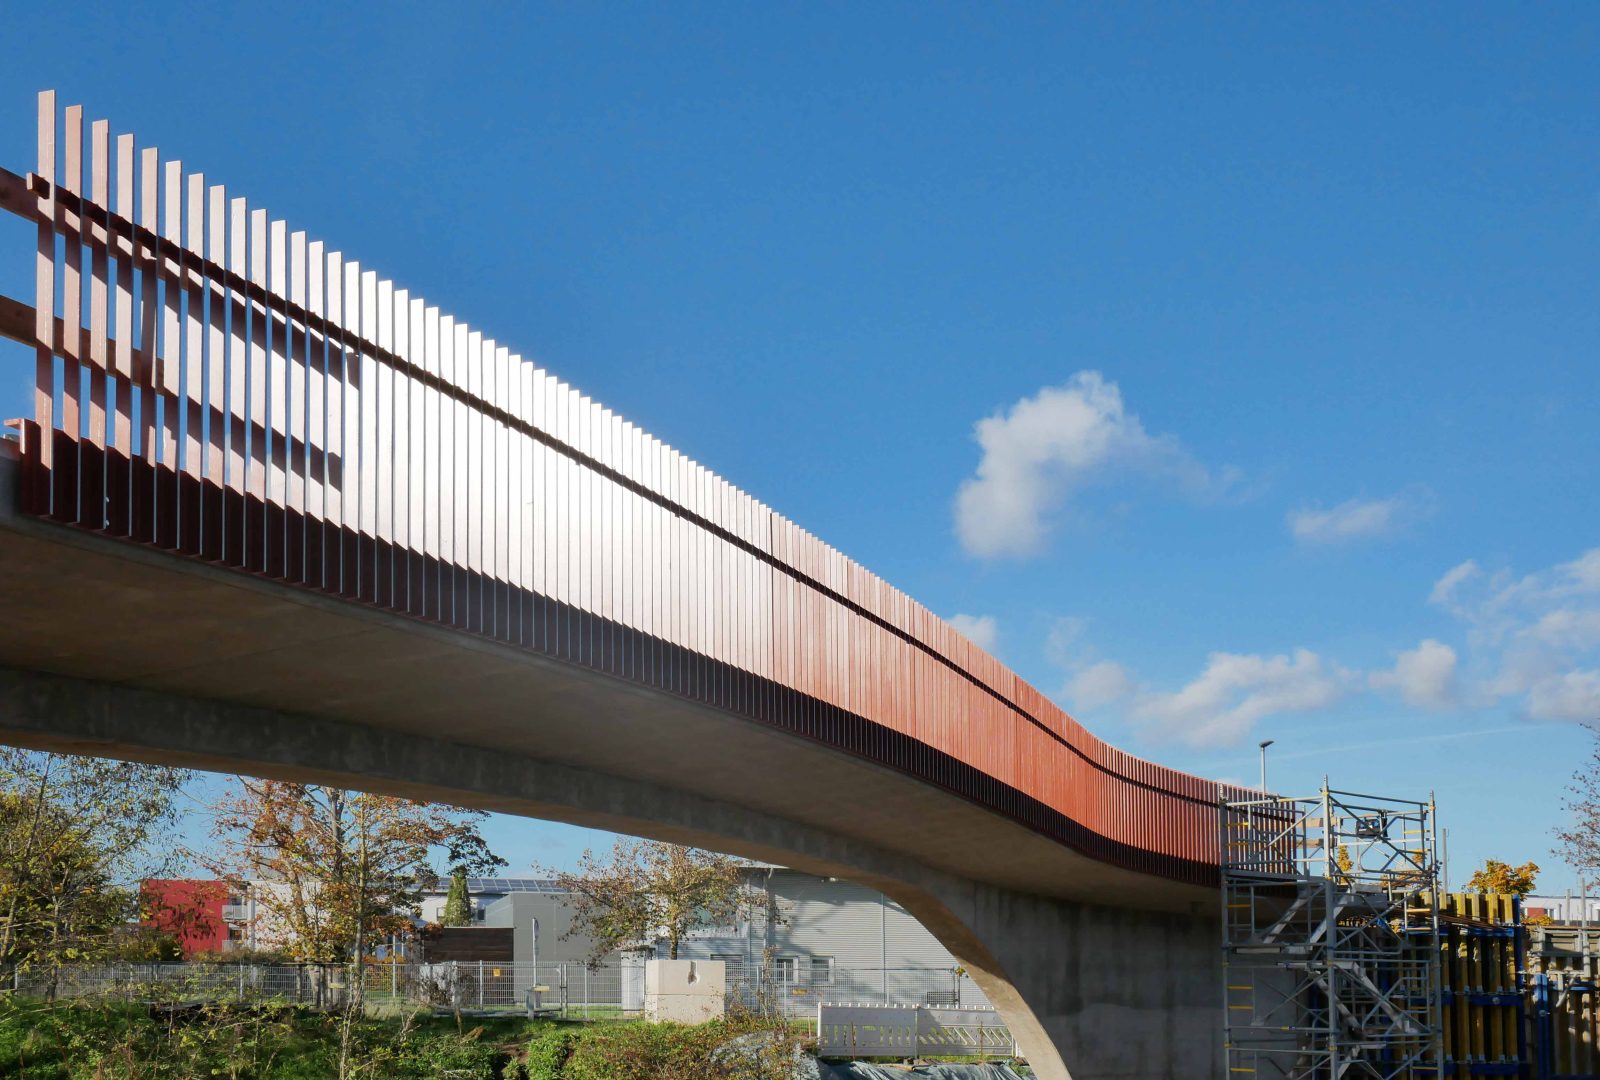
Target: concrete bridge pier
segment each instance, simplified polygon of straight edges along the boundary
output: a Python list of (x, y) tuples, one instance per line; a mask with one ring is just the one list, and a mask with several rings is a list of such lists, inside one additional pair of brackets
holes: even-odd
[(1206, 1080), (1219, 1074), (1221, 1059), (1220, 962), (1215, 915), (1197, 902), (1189, 915), (1116, 908), (1017, 892), (964, 881), (939, 890), (939, 898), (917, 891), (889, 892), (957, 956), (992, 1003), (1005, 1016), (1029, 1060), (1043, 1077), (1069, 1077), (1073, 1080)]

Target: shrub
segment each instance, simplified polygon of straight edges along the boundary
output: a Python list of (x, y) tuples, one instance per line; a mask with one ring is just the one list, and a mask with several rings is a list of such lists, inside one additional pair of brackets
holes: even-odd
[(712, 1076), (710, 1054), (718, 1041), (708, 1027), (686, 1027), (681, 1025), (640, 1023), (608, 1026), (596, 1030), (575, 1042), (561, 1076), (563, 1080), (705, 1080)]
[(545, 1031), (534, 1037), (527, 1046), (524, 1066), (527, 1080), (564, 1080), (564, 1070), (577, 1036), (570, 1028), (556, 1027)]

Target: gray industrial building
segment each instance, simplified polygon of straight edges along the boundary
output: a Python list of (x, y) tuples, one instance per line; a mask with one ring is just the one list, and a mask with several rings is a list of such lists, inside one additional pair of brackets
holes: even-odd
[[(754, 994), (762, 986), (796, 1005), (811, 1000), (987, 1005), (986, 999), (945, 948), (904, 909), (874, 889), (841, 879), (820, 877), (777, 866), (753, 865), (745, 870), (750, 902), (736, 923), (694, 931), (680, 946), (680, 958), (725, 961), (730, 985)], [(550, 982), (551, 964), (575, 968), (591, 959), (591, 939), (572, 934), (573, 910), (567, 893), (547, 879), (485, 878), (468, 881), (477, 926), (513, 929), (511, 959), (532, 985), (532, 964), (539, 964), (539, 981)], [(620, 984), (627, 988), (640, 980), (646, 951), (607, 959), (605, 967), (621, 970)], [(423, 900), (423, 921), (436, 921), (449, 885), (445, 881)], [(657, 942), (654, 953), (666, 956), (666, 944)]]
[[(566, 892), (554, 880), (538, 878), (467, 878), (467, 887), (475, 926), (513, 929), (514, 952), (508, 959), (521, 963), (573, 963), (589, 961), (593, 942), (587, 935), (572, 933), (573, 911)], [(424, 891), (419, 906), (420, 923), (440, 922), (451, 882), (443, 878), (432, 888)]]
[(876, 890), (842, 879), (824, 878), (781, 867), (753, 867), (747, 872), (752, 894), (763, 899), (739, 925), (696, 932), (680, 949), (680, 957), (724, 960), (728, 965), (730, 984), (747, 979), (763, 968), (772, 984), (790, 997), (805, 996), (839, 1002), (856, 1001), (901, 1004), (989, 1004), (972, 980), (963, 976), (954, 957), (905, 909)]

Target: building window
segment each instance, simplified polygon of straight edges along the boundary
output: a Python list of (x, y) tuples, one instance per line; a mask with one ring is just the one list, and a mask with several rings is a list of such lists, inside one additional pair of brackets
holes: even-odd
[(813, 956), (810, 960), (809, 971), (811, 985), (832, 985), (834, 978), (834, 958), (830, 956)]
[(784, 984), (792, 984), (796, 982), (797, 972), (797, 957), (779, 957), (774, 959), (774, 967), (773, 976), (775, 981)]

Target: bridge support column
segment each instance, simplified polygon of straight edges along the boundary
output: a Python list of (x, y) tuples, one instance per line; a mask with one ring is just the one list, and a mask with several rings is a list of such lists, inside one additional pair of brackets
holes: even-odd
[(1221, 1069), (1220, 959), (1215, 914), (1196, 912), (1186, 915), (1113, 908), (1020, 893), (974, 882), (929, 894), (911, 890), (895, 897), (957, 956), (992, 1003), (1003, 1013), (1039, 1076), (1057, 1080), (1211, 1080)]

